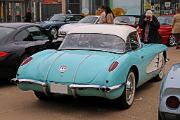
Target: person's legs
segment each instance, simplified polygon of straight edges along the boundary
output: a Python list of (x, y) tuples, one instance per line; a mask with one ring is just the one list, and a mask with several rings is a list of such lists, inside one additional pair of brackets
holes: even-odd
[(178, 33), (174, 34), (174, 35), (176, 42), (176, 49), (180, 49), (180, 34)]

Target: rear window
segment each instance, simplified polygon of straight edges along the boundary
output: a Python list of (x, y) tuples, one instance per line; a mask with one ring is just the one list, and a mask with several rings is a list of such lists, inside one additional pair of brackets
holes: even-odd
[(108, 34), (90, 33), (79, 33), (75, 34), (71, 34), (67, 35), (65, 39), (63, 41), (59, 50), (77, 50), (85, 50), (102, 51), (113, 52), (117, 53), (121, 53), (125, 51), (125, 44), (124, 40), (117, 36)]
[(0, 39), (2, 39), (14, 31), (16, 30), (14, 28), (0, 27)]

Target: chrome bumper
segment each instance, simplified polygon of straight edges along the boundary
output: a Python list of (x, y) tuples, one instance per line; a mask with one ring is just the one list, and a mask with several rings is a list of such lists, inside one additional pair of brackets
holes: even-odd
[(68, 88), (74, 89), (79, 88), (83, 88), (81, 89), (86, 88), (92, 88), (100, 90), (107, 92), (109, 92), (117, 89), (123, 86), (125, 84), (121, 84), (109, 87), (105, 86), (95, 85), (82, 85), (76, 84), (72, 84), (68, 86), (70, 87)]
[[(82, 89), (93, 88), (99, 90), (101, 90), (105, 92), (109, 92), (117, 89), (125, 85), (125, 83), (124, 83), (122, 84), (121, 84), (109, 87), (105, 86), (95, 85), (86, 85), (72, 84), (71, 84), (67, 87), (73, 90), (76, 89)], [(45, 94), (47, 92), (46, 89), (48, 86), (49, 85), (45, 82), (42, 82), (30, 79), (20, 79), (14, 78), (10, 81), (13, 83), (18, 84), (25, 83), (39, 85), (43, 87), (44, 89)]]
[(34, 84), (39, 85), (43, 87), (47, 87), (47, 84), (44, 82), (37, 81), (29, 79), (20, 79), (15, 78), (11, 79), (11, 82), (16, 84), (25, 83)]

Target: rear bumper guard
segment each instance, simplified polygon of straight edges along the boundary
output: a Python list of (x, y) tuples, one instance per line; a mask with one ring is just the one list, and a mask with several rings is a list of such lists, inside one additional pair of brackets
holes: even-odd
[(92, 88), (100, 90), (107, 92), (109, 92), (117, 89), (123, 86), (125, 84), (121, 84), (109, 87), (105, 86), (95, 85), (82, 85), (76, 84), (73, 84), (69, 85), (69, 88), (74, 89), (79, 88), (77, 89), (83, 88), (81, 89), (86, 88)]
[[(109, 92), (117, 89), (125, 85), (125, 83), (124, 83), (122, 84), (121, 84), (109, 87), (108, 86), (92, 85), (88, 85), (72, 84), (68, 85), (68, 89), (69, 88), (73, 91), (76, 89), (82, 89), (93, 88), (99, 90), (101, 90), (105, 92)], [(18, 84), (25, 83), (38, 85), (42, 86), (45, 93), (47, 93), (47, 90), (48, 84), (45, 82), (38, 81), (30, 79), (20, 79), (14, 78), (10, 81), (13, 83)]]

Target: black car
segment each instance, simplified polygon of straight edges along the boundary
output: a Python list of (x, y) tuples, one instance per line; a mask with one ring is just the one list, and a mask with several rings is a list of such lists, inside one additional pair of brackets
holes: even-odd
[(40, 26), (44, 28), (48, 31), (50, 31), (50, 33), (55, 37), (53, 38), (57, 38), (58, 36), (58, 30), (62, 25), (71, 23), (75, 23), (82, 19), (84, 16), (83, 16), (79, 14), (65, 14), (67, 15), (63, 14), (54, 14), (48, 21), (44, 21), (40, 22)]
[(5, 78), (9, 79), (15, 77), (17, 69), (21, 62), (26, 58), (39, 51), (41, 51), (47, 49), (57, 49), (61, 43), (61, 41), (56, 40), (52, 40), (52, 37), (44, 30), (39, 26), (35, 24), (29, 23), (0, 23), (0, 79), (4, 79)]

